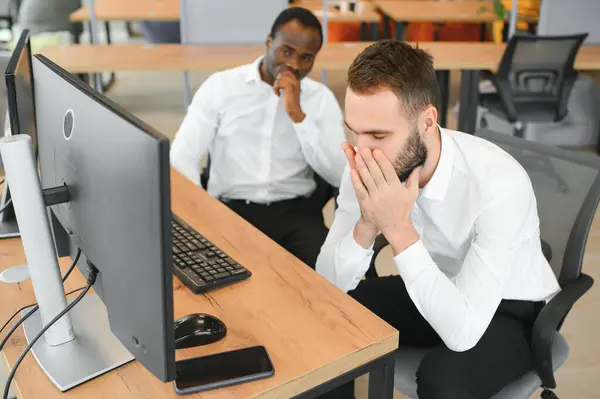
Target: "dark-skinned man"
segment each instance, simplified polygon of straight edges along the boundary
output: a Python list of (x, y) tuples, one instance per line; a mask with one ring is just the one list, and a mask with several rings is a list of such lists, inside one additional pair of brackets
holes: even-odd
[(305, 263), (313, 268), (328, 231), (323, 220), (321, 204), (311, 198), (316, 188), (314, 173), (335, 187), (339, 187), (345, 164), (344, 154), (339, 150), (345, 138), (341, 110), (332, 92), (325, 86), (307, 77), (311, 70), (323, 42), (322, 28), (318, 19), (308, 9), (293, 7), (285, 10), (277, 17), (266, 40), (266, 54), (250, 64), (212, 74), (199, 88), (172, 144), (170, 156), (172, 166), (189, 179), (199, 184), (202, 157), (209, 151), (211, 162), (207, 191)]

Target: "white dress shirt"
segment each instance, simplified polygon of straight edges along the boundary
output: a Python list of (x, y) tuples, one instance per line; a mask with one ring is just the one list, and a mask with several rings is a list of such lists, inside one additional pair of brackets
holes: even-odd
[(346, 161), (341, 145), (345, 139), (342, 112), (332, 92), (326, 86), (309, 78), (301, 79), (300, 105), (306, 116), (302, 122), (294, 123), (283, 108), (282, 99), (273, 93), (273, 88), (262, 80), (259, 73), (260, 57), (254, 63), (212, 74), (199, 88), (171, 146), (170, 157), (172, 166), (189, 179), (199, 184), (201, 160), (208, 149), (210, 154), (210, 179), (207, 192), (216, 197), (246, 200), (261, 203), (265, 203), (310, 195), (315, 189), (313, 170), (334, 187), (339, 187)]
[[(476, 344), (486, 330), (502, 299), (546, 301), (560, 289), (554, 274), (541, 249), (536, 199), (527, 173), (514, 158), (494, 144), (472, 135), (440, 128), (442, 145), (440, 159), (432, 178), (420, 192), (411, 213), (411, 220), (421, 239), (393, 258), (410, 296), (419, 311), (440, 336), (448, 348), (458, 351), (468, 350)], [(360, 210), (347, 169), (343, 177), (334, 221), (317, 261), (316, 270), (341, 289), (347, 291), (354, 289), (368, 269), (374, 251), (358, 246), (353, 237), (353, 230), (360, 217)]]

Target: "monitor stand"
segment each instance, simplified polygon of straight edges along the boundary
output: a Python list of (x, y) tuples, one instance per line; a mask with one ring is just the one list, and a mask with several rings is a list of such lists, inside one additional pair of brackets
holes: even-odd
[(0, 221), (0, 239), (7, 238), (19, 237), (20, 235), (19, 228), (15, 219), (11, 220), (5, 221)]
[[(64, 392), (85, 382), (110, 371), (135, 359), (113, 334), (111, 331), (105, 306), (96, 294), (87, 294), (69, 313), (76, 338), (64, 344), (52, 347), (41, 337), (33, 347), (32, 352), (41, 368), (60, 391)], [(23, 323), (26, 339), (28, 343), (38, 334), (42, 327), (39, 311), (35, 312)], [(28, 312), (29, 308), (22, 311), (22, 316)]]

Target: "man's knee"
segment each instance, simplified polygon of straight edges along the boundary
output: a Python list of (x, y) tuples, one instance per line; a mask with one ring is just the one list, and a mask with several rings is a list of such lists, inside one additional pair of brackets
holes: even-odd
[[(461, 362), (449, 362), (447, 356), (440, 356), (435, 351), (423, 359), (416, 374), (417, 390), (419, 399), (475, 399), (473, 391), (467, 376), (468, 374), (465, 369), (461, 367)], [(453, 354), (460, 356), (459, 352)]]

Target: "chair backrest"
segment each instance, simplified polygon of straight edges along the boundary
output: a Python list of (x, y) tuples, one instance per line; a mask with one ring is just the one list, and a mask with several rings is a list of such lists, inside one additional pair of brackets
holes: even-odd
[(536, 102), (552, 103), (556, 105), (557, 115), (556, 120), (560, 120), (566, 115), (568, 98), (572, 87), (578, 75), (574, 68), (575, 56), (588, 33), (556, 36), (537, 36), (528, 34), (516, 33), (508, 42), (495, 77), (511, 93), (505, 93), (505, 98), (513, 103)]
[(288, 5), (288, 0), (180, 0), (181, 43), (185, 44), (204, 45), (245, 45), (265, 43), (271, 27), (276, 18)]
[(600, 14), (600, 1), (596, 0), (542, 0), (540, 7), (540, 12), (537, 33), (541, 35), (561, 35), (572, 34), (582, 32), (588, 32), (589, 36), (585, 39), (584, 44), (600, 44), (600, 25), (597, 18)]
[[(573, 281), (580, 275), (588, 235), (600, 197), (600, 157), (589, 155), (519, 138), (505, 134), (480, 129), (476, 135), (495, 143), (514, 157), (525, 169), (530, 177), (537, 201), (540, 224), (541, 238), (552, 247), (551, 265), (561, 286)], [(557, 173), (568, 186), (561, 188), (556, 178)]]

